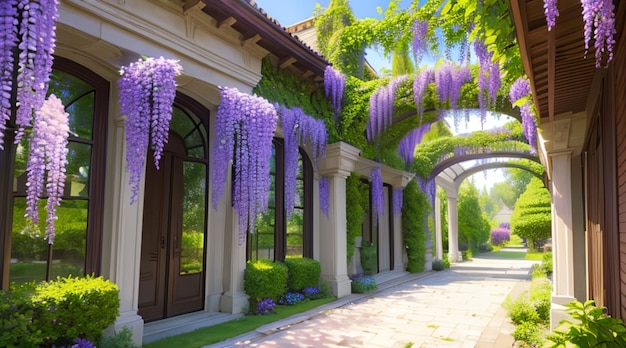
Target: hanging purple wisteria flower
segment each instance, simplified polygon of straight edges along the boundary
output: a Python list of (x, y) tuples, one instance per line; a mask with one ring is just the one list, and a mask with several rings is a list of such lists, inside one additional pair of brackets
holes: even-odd
[[(24, 128), (32, 125), (33, 112), (41, 108), (46, 98), (51, 71), (56, 38), (55, 31), (55, 23), (58, 18), (59, 0), (42, 0), (38, 1), (24, 0), (3, 0), (0, 6), (0, 51), (2, 55), (0, 62), (0, 81), (2, 88), (0, 92), (0, 149), (3, 149), (3, 134), (6, 128), (6, 124), (10, 118), (12, 106), (10, 100), (14, 88), (19, 106), (16, 111), (15, 123), (17, 127), (15, 143), (19, 142), (24, 133)], [(13, 85), (13, 74), (17, 70), (16, 85)], [(13, 55), (16, 48), (18, 53), (16, 62)]]
[(346, 78), (345, 74), (344, 74), (330, 66), (325, 67), (324, 76), (324, 81), (325, 91), (326, 97), (331, 97), (331, 102), (334, 108), (335, 114), (335, 121), (338, 121), (339, 117), (341, 113), (341, 107), (342, 99), (345, 87)]
[(403, 204), (403, 188), (395, 188), (393, 191), (393, 211), (394, 215), (400, 214), (402, 210)]
[(424, 53), (428, 51), (427, 43), (428, 29), (428, 21), (422, 21), (416, 18), (413, 24), (413, 53), (415, 61), (416, 66), (419, 66)]
[(404, 160), (408, 167), (414, 160), (414, 155), (415, 147), (420, 144), (422, 140), (424, 135), (431, 129), (432, 123), (425, 123), (409, 132), (406, 136), (401, 139), (398, 146), (398, 153)]
[(319, 184), (320, 209), (325, 215), (328, 219), (329, 209), (329, 191), (328, 178), (326, 177), (320, 177)]
[[(535, 116), (532, 110), (531, 104), (529, 100), (526, 100), (520, 107), (520, 112), (524, 135), (531, 146), (531, 153), (536, 153), (536, 141), (537, 133)], [(520, 77), (512, 84), (509, 91), (509, 95), (511, 103), (514, 104), (519, 100), (530, 95), (531, 92), (528, 80)]]
[(557, 18), (559, 16), (559, 12), (557, 6), (557, 0), (544, 0), (544, 10), (548, 29), (549, 32), (555, 25), (556, 23), (556, 16)]
[(427, 68), (425, 68), (418, 73), (414, 79), (413, 86), (414, 100), (417, 108), (417, 112), (420, 118), (420, 124), (422, 123), (423, 111), (423, 101), (425, 92), (427, 88), (430, 83), (434, 82), (434, 70)]
[(379, 216), (383, 214), (384, 210), (384, 190), (381, 170), (381, 166), (376, 166), (372, 168), (370, 175), (371, 188), (372, 200), (372, 205), (374, 209), (374, 215), (377, 221)]
[[(476, 40), (474, 43), (474, 47), (478, 60), (480, 68), (477, 84), (478, 84), (478, 101), (481, 114), (481, 121), (484, 125), (486, 118), (487, 108), (490, 102), (495, 104), (497, 97), (497, 93), (501, 85), (500, 67), (498, 63), (492, 61), (492, 53), (488, 51), (487, 47), (483, 42)], [(483, 94), (486, 90), (487, 94)]]
[(366, 128), (366, 134), (368, 141), (373, 142), (391, 125), (392, 121), (395, 96), (395, 93), (398, 86), (408, 78), (404, 75), (393, 79), (389, 82), (387, 86), (380, 86), (370, 97), (370, 102), (369, 119)]
[(596, 64), (596, 69), (602, 65), (602, 57), (605, 52), (608, 54), (606, 62), (606, 67), (613, 60), (613, 45), (615, 44), (614, 35), (616, 33), (615, 24), (614, 4), (612, 0), (581, 0), (583, 20), (584, 20), (584, 28), (585, 54), (588, 51), (592, 33), (594, 34), (594, 41)]
[(444, 103), (449, 100), (452, 111), (457, 109), (457, 103), (461, 93), (461, 87), (467, 82), (471, 81), (472, 79), (471, 73), (467, 67), (461, 67), (457, 66), (451, 62), (445, 61), (436, 68), (435, 75), (435, 84), (436, 84), (440, 102)]
[(46, 221), (46, 238), (49, 244), (53, 244), (55, 233), (54, 223), (56, 219), (56, 209), (60, 204), (64, 189), (66, 175), (65, 168), (67, 164), (69, 125), (69, 114), (65, 112), (64, 108), (60, 100), (54, 95), (50, 95), (39, 110), (35, 113), (30, 144), (30, 153), (27, 166), (27, 198), (26, 216), (34, 224), (38, 224), (38, 208), (37, 203), (44, 191), (44, 181), (46, 186), (45, 190), (48, 196), (47, 207), (48, 217)]
[(299, 149), (300, 145), (308, 141), (311, 143), (313, 151), (313, 161), (315, 169), (318, 168), (320, 160), (325, 154), (325, 148), (327, 140), (327, 135), (325, 125), (323, 120), (318, 120), (305, 114), (303, 110), (299, 108), (294, 108), (290, 109), (283, 106), (274, 105), (279, 112), (284, 133), (285, 146), (284, 155), (285, 172), (284, 181), (285, 192), (284, 197), (286, 216), (289, 220), (296, 202), (296, 189), (298, 166)]
[(122, 77), (119, 81), (120, 94), (121, 114), (126, 116), (125, 127), (125, 134), (127, 146), (126, 159), (127, 165), (130, 175), (129, 183), (132, 191), (131, 204), (136, 201), (147, 155), (148, 145), (153, 149), (155, 167), (159, 169), (159, 161), (162, 155), (163, 148), (168, 139), (169, 127), (172, 115), (172, 106), (176, 93), (176, 76), (181, 75), (182, 69), (177, 60), (166, 59), (162, 57), (156, 58), (150, 57), (141, 59), (121, 68), (120, 73)]
[(213, 160), (212, 179), (213, 193), (212, 202), (215, 210), (224, 191), (227, 174), (234, 157), (233, 168), (234, 173), (232, 198), (233, 202), (233, 207), (238, 214), (239, 226), (239, 245), (244, 243), (246, 230), (253, 232), (257, 214), (266, 212), (271, 183), (270, 170), (270, 162), (272, 154), (272, 143), (277, 121), (277, 114), (275, 109), (266, 99), (240, 92), (235, 88), (223, 88), (221, 90), (221, 100), (216, 117), (216, 136), (213, 151)]

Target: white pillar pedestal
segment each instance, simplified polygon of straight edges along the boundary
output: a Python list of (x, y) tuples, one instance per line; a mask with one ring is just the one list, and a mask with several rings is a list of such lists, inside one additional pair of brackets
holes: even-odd
[(456, 192), (449, 192), (447, 189), (446, 191), (448, 206), (448, 257), (450, 262), (458, 262), (462, 261), (462, 255), (459, 251), (458, 242), (458, 215), (457, 211), (458, 193)]
[(552, 164), (552, 233), (553, 255), (553, 284), (551, 314), (551, 327), (557, 326), (560, 320), (565, 317), (564, 305), (576, 299), (574, 295), (574, 254), (572, 225), (573, 227), (571, 180), (571, 152), (549, 153)]
[(319, 174), (328, 177), (329, 197), (329, 216), (320, 215), (320, 239), (325, 245), (320, 251), (320, 258), (322, 277), (332, 285), (334, 295), (340, 298), (351, 294), (351, 282), (347, 273), (347, 258), (346, 192), (346, 179), (354, 169), (360, 150), (350, 145), (341, 142), (328, 145), (326, 149), (326, 157), (321, 161)]

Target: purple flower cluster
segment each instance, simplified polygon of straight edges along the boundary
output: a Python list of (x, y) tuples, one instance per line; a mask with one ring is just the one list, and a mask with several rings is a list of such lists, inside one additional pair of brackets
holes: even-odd
[(499, 228), (507, 229), (510, 230), (510, 223), (503, 222), (499, 224)]
[[(520, 106), (520, 111), (524, 135), (528, 141), (531, 147), (531, 153), (536, 153), (536, 143), (537, 129), (535, 116), (529, 99), (525, 103)], [(527, 96), (531, 93), (528, 80), (520, 77), (512, 85), (509, 92), (510, 101), (514, 105), (518, 100)]]
[(612, 0), (581, 0), (583, 20), (584, 20), (584, 38), (586, 52), (589, 48), (592, 33), (594, 33), (596, 66), (598, 69), (602, 63), (602, 56), (606, 51), (608, 55), (606, 65), (613, 59), (613, 45), (615, 44), (614, 35), (616, 33), (615, 26), (615, 22), (614, 5)]
[(374, 214), (376, 219), (383, 214), (384, 210), (384, 190), (381, 170), (381, 166), (376, 166), (372, 168), (370, 176), (372, 196), (372, 205), (374, 209)]
[(393, 214), (395, 215), (400, 214), (403, 206), (403, 188), (395, 188), (393, 191)]
[(501, 228), (496, 228), (491, 230), (491, 241), (492, 245), (497, 246), (499, 246), (505, 244), (505, 243), (510, 241), (510, 231), (509, 229)]
[(428, 25), (428, 21), (422, 21), (416, 18), (413, 24), (413, 53), (415, 61), (416, 66), (419, 66), (424, 52), (427, 52), (428, 48), (427, 47)]
[(34, 224), (38, 224), (38, 210), (37, 203), (43, 192), (44, 177), (48, 197), (47, 208), (48, 217), (46, 221), (46, 238), (49, 244), (53, 244), (55, 233), (54, 223), (56, 219), (56, 209), (60, 204), (64, 189), (66, 174), (65, 169), (67, 162), (69, 127), (69, 114), (65, 112), (62, 102), (55, 95), (51, 95), (36, 112), (33, 124), (32, 137), (30, 144), (30, 154), (27, 166), (27, 202), (26, 215)]
[(544, 11), (549, 32), (553, 26), (554, 27), (556, 23), (556, 17), (560, 16), (559, 15), (559, 12), (557, 6), (557, 0), (544, 0)]
[(398, 153), (404, 160), (408, 167), (414, 160), (414, 155), (415, 147), (420, 144), (422, 140), (424, 135), (431, 129), (433, 123), (425, 123), (416, 128), (412, 130), (404, 137), (400, 141), (398, 147)]
[[(7, 0), (0, 3), (0, 51), (2, 55), (0, 62), (0, 82), (2, 86), (0, 93), (0, 134), (6, 129), (6, 123), (10, 117), (11, 107), (10, 98), (15, 87), (18, 104), (15, 121), (18, 128), (15, 141), (19, 142), (24, 133), (24, 128), (30, 126), (33, 113), (41, 108), (46, 98), (51, 71), (56, 38), (55, 29), (55, 23), (58, 18), (59, 0), (41, 0), (36, 2), (28, 0)], [(17, 69), (17, 84), (13, 87), (12, 76)], [(18, 61), (14, 62), (13, 51), (18, 50)], [(3, 135), (0, 136), (0, 149), (3, 148)]]
[[(481, 122), (484, 124), (486, 117), (487, 107), (490, 101), (494, 104), (497, 98), (497, 93), (501, 85), (500, 67), (498, 63), (492, 61), (492, 54), (487, 50), (487, 46), (482, 42), (478, 40), (474, 42), (474, 47), (478, 60), (480, 68), (478, 79), (478, 100), (481, 113)], [(483, 91), (488, 91), (486, 96)]]
[(131, 204), (136, 201), (145, 164), (148, 145), (154, 150), (154, 160), (157, 170), (164, 146), (167, 141), (172, 113), (172, 106), (176, 93), (176, 76), (181, 74), (182, 69), (177, 60), (172, 60), (161, 57), (157, 58), (150, 57), (139, 60), (121, 68), (120, 73), (122, 77), (118, 82), (120, 93), (121, 114), (126, 116), (125, 127), (125, 136), (127, 144), (126, 162), (130, 174), (129, 183), (132, 191)]
[(69, 347), (72, 348), (94, 348), (96, 347), (94, 343), (85, 339), (80, 338), (76, 338), (74, 341), (75, 344)]
[(471, 73), (467, 67), (459, 67), (449, 61), (445, 61), (436, 68), (435, 75), (435, 82), (440, 101), (442, 104), (449, 100), (451, 109), (456, 110), (458, 98), (460, 97), (462, 85), (472, 80)]
[(320, 290), (318, 287), (305, 287), (302, 291), (302, 292), (305, 297), (306, 298), (310, 298), (319, 294)]
[(17, 41), (17, 29), (16, 25), (17, 11), (17, 0), (7, 0), (0, 3), (0, 53), (2, 56), (0, 59), (0, 86), (2, 86), (2, 90), (0, 90), (0, 150), (3, 150), (3, 143), (4, 133), (6, 129), (6, 124), (9, 120), (11, 115), (11, 95), (12, 89), (14, 64), (13, 49), (16, 45)]
[(328, 178), (326, 177), (320, 177), (319, 182), (319, 194), (320, 208), (321, 210), (326, 216), (328, 219), (329, 209), (329, 193)]
[(420, 118), (420, 125), (422, 121), (423, 111), (423, 101), (425, 92), (427, 88), (430, 83), (434, 82), (435, 78), (434, 71), (428, 68), (425, 68), (418, 73), (414, 79), (413, 86), (414, 100), (417, 108), (417, 112)]
[(324, 122), (307, 115), (298, 107), (290, 109), (286, 107), (275, 105), (279, 112), (284, 133), (285, 147), (284, 164), (285, 162), (285, 180), (284, 178), (285, 195), (284, 199), (285, 203), (286, 217), (289, 219), (296, 202), (296, 185), (297, 179), (299, 146), (309, 140), (313, 149), (313, 160), (315, 168), (318, 168), (320, 160), (325, 154), (325, 148), (327, 140), (327, 135)]
[(216, 117), (216, 132), (213, 153), (212, 185), (213, 189), (212, 202), (215, 209), (223, 193), (226, 182), (227, 172), (233, 159), (234, 173), (232, 198), (234, 209), (238, 212), (239, 224), (239, 245), (244, 243), (246, 229), (253, 232), (257, 214), (266, 211), (271, 183), (270, 170), (270, 161), (272, 154), (272, 143), (277, 121), (277, 114), (275, 109), (266, 99), (240, 92), (235, 88), (225, 88), (221, 88), (221, 100)]
[(273, 300), (274, 299), (268, 298), (258, 301), (256, 313), (262, 315), (269, 314), (273, 312), (276, 305)]
[(344, 91), (345, 87), (346, 76), (342, 73), (329, 65), (325, 68), (324, 75), (324, 81), (325, 91), (326, 97), (330, 97), (334, 108), (335, 114), (335, 120), (337, 121), (341, 112), (341, 104)]
[(408, 76), (405, 75), (392, 79), (387, 86), (380, 86), (370, 97), (370, 106), (368, 123), (366, 129), (366, 133), (368, 141), (373, 142), (380, 136), (384, 130), (391, 126), (394, 106), (395, 94), (398, 85), (406, 80)]
[(279, 304), (286, 305), (294, 305), (301, 302), (305, 300), (305, 296), (301, 293), (295, 292), (286, 292), (279, 300)]

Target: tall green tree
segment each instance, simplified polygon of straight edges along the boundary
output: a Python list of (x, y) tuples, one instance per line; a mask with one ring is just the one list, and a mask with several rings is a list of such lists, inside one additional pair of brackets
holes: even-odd
[(511, 217), (511, 232), (521, 237), (526, 239), (529, 246), (534, 249), (539, 248), (551, 235), (551, 198), (549, 192), (538, 178), (533, 177), (524, 192), (517, 201), (514, 211)]
[(459, 189), (458, 212), (459, 247), (464, 244), (470, 249), (475, 252), (479, 250), (479, 246), (489, 240), (489, 236), (490, 226), (489, 222), (483, 214), (480, 207), (478, 195), (478, 191), (472, 182), (465, 180)]

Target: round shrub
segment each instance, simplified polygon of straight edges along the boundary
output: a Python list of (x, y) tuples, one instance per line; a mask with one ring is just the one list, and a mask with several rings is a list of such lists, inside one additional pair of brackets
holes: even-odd
[(250, 296), (251, 302), (251, 308), (256, 308), (256, 302), (262, 299), (271, 298), (276, 302), (280, 297), (286, 291), (288, 268), (282, 263), (260, 258), (259, 260), (247, 263), (244, 273), (244, 291)]
[(288, 289), (293, 292), (298, 292), (308, 287), (315, 287), (319, 286), (319, 282), (321, 271), (321, 266), (319, 262), (313, 259), (307, 258), (287, 258), (284, 263), (288, 269)]
[(432, 262), (432, 269), (435, 271), (442, 271), (444, 268), (444, 264), (442, 260), (438, 259), (434, 259)]

